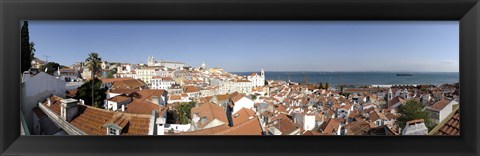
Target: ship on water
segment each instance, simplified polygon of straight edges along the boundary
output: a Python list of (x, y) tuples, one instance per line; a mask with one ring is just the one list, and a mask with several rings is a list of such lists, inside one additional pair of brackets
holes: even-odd
[(413, 76), (413, 74), (396, 74), (396, 76)]

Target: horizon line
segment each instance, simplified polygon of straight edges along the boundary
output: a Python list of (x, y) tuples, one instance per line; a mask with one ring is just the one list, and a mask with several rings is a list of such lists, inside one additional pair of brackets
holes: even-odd
[[(263, 70), (266, 72), (383, 72), (400, 73), (442, 73), (440, 72), (447, 73), (459, 73), (459, 71), (292, 71), (284, 70), (286, 71), (278, 70), (273, 70), (269, 71), (267, 70)], [(235, 73), (252, 72), (261, 72), (259, 71), (228, 71), (226, 72)]]

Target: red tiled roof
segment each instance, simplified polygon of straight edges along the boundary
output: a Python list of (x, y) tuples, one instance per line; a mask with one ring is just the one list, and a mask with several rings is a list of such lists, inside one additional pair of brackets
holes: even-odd
[(388, 108), (390, 108), (394, 105), (399, 102), (403, 104), (405, 103), (405, 100), (403, 98), (396, 96), (398, 97), (393, 98), (392, 100), (388, 101)]
[(385, 115), (381, 113), (376, 110), (372, 112), (369, 114), (370, 121), (374, 122), (375, 121), (379, 119), (385, 120), (389, 120), (388, 119)]
[(112, 93), (125, 94), (129, 95), (140, 90), (136, 89), (131, 89), (117, 88), (119, 89), (114, 89), (109, 92)]
[(242, 94), (238, 94), (238, 95), (231, 97), (232, 100), (235, 104), (237, 102), (245, 96)]
[(121, 95), (117, 96), (116, 96), (109, 99), (107, 100), (109, 101), (118, 102), (116, 103), (121, 102), (125, 101), (130, 100), (130, 97), (125, 96)]
[(182, 97), (179, 95), (170, 95), (169, 98), (169, 100), (181, 100)]
[(185, 93), (187, 93), (198, 92), (198, 88), (194, 86), (186, 86), (185, 89)]
[(228, 100), (230, 96), (229, 94), (224, 94), (220, 95), (217, 95), (215, 96), (218, 102), (220, 102)]
[(223, 124), (223, 125), (205, 129), (195, 131), (185, 132), (180, 133), (175, 135), (262, 135), (262, 130), (260, 126), (260, 124), (257, 117), (254, 117), (254, 118), (240, 124), (234, 125), (233, 127), (229, 127), (227, 124)]
[(431, 106), (429, 107), (433, 110), (439, 111), (445, 108), (451, 101), (446, 99), (441, 99), (443, 100), (440, 100), (436, 102)]
[(78, 90), (79, 89), (70, 89), (72, 90), (67, 90), (66, 92), (66, 96), (73, 97), (75, 97)]
[(111, 119), (106, 122), (106, 124), (114, 124), (120, 127), (120, 128), (124, 128), (128, 123), (129, 122), (127, 118), (122, 114), (115, 114)]
[(141, 80), (137, 79), (128, 79), (130, 80), (115, 81), (112, 86), (113, 89), (121, 89), (119, 88), (126, 89), (138, 89), (142, 87), (146, 86), (146, 83)]
[(250, 82), (252, 81), (246, 80), (236, 80), (236, 82)]
[(127, 77), (125, 78), (103, 78), (99, 79), (103, 82), (101, 83), (111, 83), (119, 81), (131, 80), (135, 80), (133, 78), (129, 78)]
[(460, 135), (460, 110), (458, 109), (452, 113), (455, 113), (449, 118), (443, 119), (447, 121), (442, 125), (438, 125), (438, 126), (442, 126), (438, 129), (439, 130), (432, 135)]
[(274, 127), (278, 129), (278, 130), (282, 132), (282, 135), (287, 135), (299, 129), (301, 127), (291, 122), (291, 121), (287, 116), (280, 118), (277, 124), (274, 125)]
[(147, 101), (143, 101), (136, 99), (134, 99), (130, 104), (126, 105), (126, 109), (125, 112), (135, 114), (145, 114), (149, 115), (152, 114), (153, 109), (154, 110), (158, 112), (160, 116), (164, 114), (166, 107), (160, 105)]
[[(107, 135), (107, 128), (103, 126), (110, 121), (113, 121), (112, 118), (117, 115), (122, 114), (128, 122), (128, 126), (122, 119), (118, 124), (125, 126), (122, 131), (121, 135), (146, 135), (148, 134), (150, 119), (150, 115), (141, 115), (110, 111), (102, 109), (84, 105), (78, 105), (78, 115), (70, 121), (71, 125), (81, 130), (89, 135)], [(60, 109), (61, 101), (60, 103), (61, 97), (53, 96), (49, 98), (52, 99), (52, 103), (50, 107), (47, 106), (47, 100), (42, 104), (51, 110), (56, 114), (60, 116)]]
[[(50, 109), (55, 113), (55, 114), (60, 115), (60, 110), (61, 102), (62, 98), (54, 95), (54, 96), (49, 97), (48, 99), (50, 99), (51, 103)], [(46, 99), (43, 103), (44, 105), (48, 107), (47, 105), (48, 101)]]
[(336, 134), (336, 130), (337, 131), (340, 124), (336, 119), (328, 118), (329, 119), (325, 119), (325, 121), (321, 124), (319, 128), (321, 129), (319, 130), (322, 130), (324, 134)]
[(193, 117), (196, 113), (200, 118), (204, 117), (206, 118), (206, 122), (203, 124), (199, 124), (198, 127), (202, 128), (215, 119), (219, 120), (225, 123), (228, 123), (227, 117), (224, 108), (212, 103), (203, 103), (205, 104), (200, 104), (200, 105), (191, 109), (191, 116), (193, 119)]
[(245, 108), (243, 108), (241, 109), (234, 114), (232, 114), (232, 118), (234, 125), (236, 124), (240, 124), (244, 122), (249, 120), (255, 116), (255, 112), (253, 110)]
[(369, 129), (370, 129), (370, 124), (368, 122), (364, 121), (354, 121), (356, 122), (351, 122), (351, 123), (345, 126), (345, 127), (347, 131), (346, 135), (362, 135), (367, 134)]
[(136, 99), (143, 100), (149, 99), (154, 96), (158, 97), (159, 98), (163, 96), (165, 92), (165, 90), (161, 89), (144, 89), (139, 91), (138, 91), (132, 94)]

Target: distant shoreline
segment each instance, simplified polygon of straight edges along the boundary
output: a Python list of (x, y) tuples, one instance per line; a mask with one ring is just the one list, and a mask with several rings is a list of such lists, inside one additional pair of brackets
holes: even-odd
[[(267, 72), (281, 72), (300, 73), (304, 73), (302, 72), (309, 73), (459, 73), (458, 71), (456, 72), (438, 71), (264, 71)], [(239, 71), (231, 72), (229, 73), (248, 73), (259, 72), (260, 70), (258, 71), (245, 71), (237, 72)]]
[[(303, 83), (307, 82), (311, 84), (324, 83), (328, 83), (332, 86), (341, 85), (339, 84), (346, 85), (362, 86), (375, 85), (388, 85), (411, 84), (423, 84), (434, 85), (449, 84), (459, 82), (460, 75), (459, 72), (299, 72), (270, 72), (266, 71), (265, 76), (266, 80), (279, 80), (295, 82), (299, 83)], [(233, 72), (231, 73), (244, 76), (252, 74), (251, 72)], [(412, 76), (396, 76), (400, 73), (406, 73), (414, 75)]]

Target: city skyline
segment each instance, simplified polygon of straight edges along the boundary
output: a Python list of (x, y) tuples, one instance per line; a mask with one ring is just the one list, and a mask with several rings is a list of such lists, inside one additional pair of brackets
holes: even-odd
[(89, 52), (97, 52), (105, 60), (111, 62), (146, 63), (149, 56), (154, 56), (157, 60), (178, 61), (193, 66), (198, 66), (204, 62), (210, 67), (218, 67), (230, 72), (236, 72), (259, 71), (262, 67), (266, 71), (311, 71), (334, 72), (350, 71), (433, 72), (459, 72), (459, 54), (458, 21), (395, 22), (391, 21), (345, 21), (341, 22), (325, 21), (308, 22), (278, 21), (259, 22), (255, 21), (129, 21), (29, 21), (30, 40), (35, 43), (35, 57), (45, 60), (44, 55), (48, 56), (48, 60), (57, 62), (63, 65), (70, 65), (76, 62), (84, 61)]

